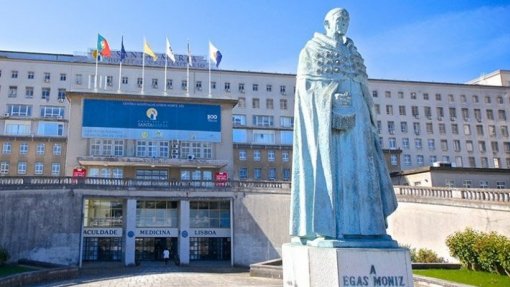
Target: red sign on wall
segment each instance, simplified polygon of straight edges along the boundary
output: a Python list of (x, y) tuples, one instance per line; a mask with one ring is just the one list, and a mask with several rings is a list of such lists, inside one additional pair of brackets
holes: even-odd
[(226, 172), (216, 172), (215, 175), (215, 181), (218, 182), (227, 182), (228, 180), (228, 173)]
[(73, 177), (86, 177), (86, 169), (84, 168), (74, 168), (73, 171)]

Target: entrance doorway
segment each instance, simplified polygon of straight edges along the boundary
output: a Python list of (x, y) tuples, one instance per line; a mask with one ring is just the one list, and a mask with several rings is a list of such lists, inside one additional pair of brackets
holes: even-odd
[(218, 238), (196, 237), (190, 237), (190, 260), (231, 260), (231, 238)]
[(177, 237), (169, 238), (159, 238), (149, 237), (147, 238), (136, 238), (136, 261), (163, 261), (163, 251), (166, 247), (170, 252), (170, 258), (173, 258), (177, 253)]
[(121, 261), (122, 257), (122, 237), (85, 237), (83, 247), (83, 261)]

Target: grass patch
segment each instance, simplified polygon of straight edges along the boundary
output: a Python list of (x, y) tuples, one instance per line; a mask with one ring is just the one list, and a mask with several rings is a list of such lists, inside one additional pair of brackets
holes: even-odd
[(413, 270), (413, 274), (420, 275), (460, 283), (481, 287), (506, 287), (510, 286), (510, 277), (491, 273), (484, 272), (470, 271), (465, 269), (457, 270), (431, 269), (426, 270)]
[(0, 277), (3, 277), (18, 273), (19, 273), (36, 270), (28, 267), (16, 265), (2, 265), (4, 266), (0, 266)]

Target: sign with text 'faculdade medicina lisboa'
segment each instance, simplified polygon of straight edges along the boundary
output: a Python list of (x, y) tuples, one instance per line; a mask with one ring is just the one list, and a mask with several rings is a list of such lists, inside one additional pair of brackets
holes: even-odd
[(170, 140), (193, 141), (221, 142), (221, 106), (215, 105), (148, 102), (109, 100), (84, 99), (82, 133), (82, 138), (101, 138), (147, 140)]

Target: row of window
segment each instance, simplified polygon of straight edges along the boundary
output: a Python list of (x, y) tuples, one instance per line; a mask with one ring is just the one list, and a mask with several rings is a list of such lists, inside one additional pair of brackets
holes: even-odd
[[(135, 143), (135, 157), (163, 158), (190, 159), (213, 159), (213, 147), (212, 143), (206, 142), (187, 142), (181, 141), (177, 143), (166, 141), (137, 140)], [(126, 140), (100, 139), (92, 139), (90, 142), (90, 155), (95, 156), (126, 156)]]
[[(51, 73), (49, 72), (44, 72), (43, 74), (43, 78), (44, 82), (48, 83), (51, 79)], [(33, 71), (28, 71), (26, 75), (26, 79), (33, 80), (37, 77), (35, 77), (35, 72)], [(14, 79), (18, 79), (20, 75), (19, 71), (15, 70), (11, 70), (11, 78)], [(60, 73), (60, 81), (66, 81), (67, 79), (67, 74), (63, 73)], [(2, 72), (0, 69), (0, 77), (2, 76)]]
[(250, 175), (249, 173), (249, 169), (245, 167), (241, 167), (239, 170), (239, 179), (244, 180), (250, 178), (257, 180), (278, 180), (280, 179), (288, 182), (291, 178), (291, 169), (287, 168), (282, 169), (282, 170), (279, 178), (276, 168), (270, 168), (266, 169), (258, 168), (253, 168)]
[[(459, 167), (476, 167), (489, 168), (489, 157), (479, 157), (480, 166), (476, 164), (476, 157), (467, 157), (468, 162), (465, 164), (462, 156), (457, 156), (453, 159), (456, 166)], [(425, 165), (425, 156), (419, 154), (415, 156), (416, 160), (416, 165), (419, 166), (432, 165), (433, 163), (438, 161), (438, 156), (434, 155), (429, 156), (429, 162)], [(408, 154), (404, 154), (402, 160), (402, 166), (408, 167), (413, 165), (412, 160), (412, 155)], [(497, 157), (491, 159), (494, 168), (504, 168), (502, 164), (502, 159)], [(447, 155), (441, 156), (441, 161), (446, 162), (451, 162), (452, 158)], [(391, 165), (397, 165), (398, 158), (393, 158), (392, 154), (391, 161)], [(506, 168), (510, 168), (510, 157), (505, 159)]]
[[(268, 150), (267, 153), (267, 160), (271, 162), (275, 160), (276, 156), (274, 155), (276, 154), (274, 150)], [(247, 151), (243, 149), (239, 150), (239, 160), (243, 161), (248, 159), (247, 158)], [(260, 161), (261, 159), (261, 151), (259, 150), (253, 150), (253, 160), (256, 161)], [(282, 151), (281, 154), (281, 158), (282, 162), (288, 162), (289, 160), (289, 151)]]
[[(19, 161), (17, 164), (17, 174), (20, 175), (26, 175), (27, 171), (28, 163), (24, 161)], [(40, 162), (35, 162), (34, 165), (34, 170), (33, 174), (36, 175), (43, 175), (44, 173), (44, 163)], [(10, 166), (9, 162), (5, 161), (1, 161), (0, 164), (0, 175), (8, 175)], [(54, 176), (60, 176), (61, 164), (59, 163), (52, 163), (51, 166), (51, 175)]]
[[(280, 99), (279, 104), (280, 111), (281, 110), (288, 110), (289, 107), (287, 99)], [(255, 109), (257, 109), (261, 108), (260, 102), (260, 98), (252, 98), (251, 107)], [(266, 99), (265, 105), (265, 109), (272, 110), (274, 109), (274, 103), (273, 99)], [(244, 97), (239, 97), (237, 107), (240, 108), (246, 108), (246, 98)]]
[[(437, 139), (427, 139), (427, 144), (428, 150), (432, 151), (436, 150), (436, 143), (439, 142), (442, 151), (449, 151), (449, 140), (447, 139), (435, 140)], [(382, 146), (391, 149), (398, 149), (397, 139), (393, 137), (389, 137), (388, 140), (387, 145), (384, 145), (383, 139), (380, 138)], [(462, 152), (461, 141), (459, 140), (450, 140), (453, 146), (453, 150), (456, 152)], [(474, 152), (474, 141), (470, 140), (466, 140), (464, 147), (467, 152)], [(487, 152), (487, 143), (484, 141), (478, 141), (477, 143), (479, 152), (483, 153)], [(417, 151), (423, 149), (423, 140), (420, 138), (414, 138), (414, 146)], [(491, 141), (490, 146), (493, 153), (498, 153), (500, 150), (500, 143), (496, 141)], [(410, 138), (402, 138), (401, 148), (405, 150), (410, 149)], [(510, 142), (503, 142), (503, 149), (505, 153), (510, 153)]]
[[(27, 136), (32, 135), (31, 125), (31, 121), (27, 121), (5, 120), (5, 129), (4, 133), (7, 135), (14, 135)], [(64, 136), (64, 124), (57, 122), (49, 122), (41, 121), (37, 123), (37, 136)]]
[[(4, 116), (23, 117), (32, 117), (32, 105), (12, 104), (7, 104), (7, 112)], [(40, 117), (45, 118), (52, 118), (63, 119), (64, 117), (65, 108), (61, 106), (40, 106)]]
[[(387, 133), (391, 135), (396, 134), (396, 127), (394, 121), (387, 121)], [(487, 125), (487, 135), (493, 137), (497, 137), (497, 129), (496, 125)], [(464, 124), (460, 127), (462, 127), (464, 135), (468, 136), (472, 135), (472, 129), (470, 124)], [(501, 125), (499, 128), (500, 136), (505, 137), (509, 137), (508, 127), (505, 125)], [(400, 122), (400, 131), (403, 135), (409, 132), (408, 122), (402, 121), (404, 122)], [(433, 122), (427, 122), (425, 124), (426, 134), (434, 134), (434, 126)], [(421, 134), (421, 126), (422, 126), (420, 122), (413, 122), (413, 130), (414, 134), (419, 135)], [(476, 132), (478, 136), (485, 136), (484, 125), (480, 124), (481, 125), (475, 125)], [(452, 135), (459, 135), (459, 124), (454, 123), (450, 125)], [(446, 124), (442, 123), (437, 124), (439, 134), (446, 135)], [(377, 125), (378, 133), (381, 134), (382, 132), (382, 121), (377, 121)]]
[[(42, 99), (48, 101), (50, 100), (51, 92), (51, 88), (47, 87), (42, 87), (40, 92), (41, 98)], [(24, 92), (24, 97), (28, 99), (32, 99), (34, 96), (34, 87), (30, 86), (26, 86)], [(16, 86), (9, 86), (8, 97), (11, 98), (16, 98), (18, 95), (18, 87)], [(57, 99), (59, 102), (63, 102), (65, 100), (66, 90), (67, 89), (59, 88), (57, 94)], [(1, 85), (0, 87), (0, 92), (1, 90)]]
[[(413, 100), (418, 100), (417, 92), (409, 92), (409, 98)], [(472, 95), (471, 100), (472, 103), (480, 103), (479, 95)], [(459, 95), (459, 99), (461, 103), (467, 103), (467, 96), (463, 94)], [(452, 93), (447, 95), (448, 102), (452, 103), (455, 102), (455, 97)], [(443, 97), (441, 93), (435, 93), (434, 97), (436, 101), (442, 101)], [(484, 96), (484, 103), (489, 104), (493, 101), (491, 96)], [(405, 97), (404, 92), (398, 90), (397, 95), (397, 99), (404, 99)], [(496, 104), (503, 104), (504, 100), (502, 96), (496, 96)], [(429, 101), (430, 97), (429, 93), (422, 93), (422, 99), (425, 101)], [(392, 91), (385, 91), (384, 94), (385, 98), (392, 98)], [(372, 90), (372, 96), (376, 99), (379, 95), (377, 90)]]
[[(462, 118), (466, 121), (469, 121), (472, 113), (474, 117), (478, 122), (482, 122), (482, 109), (475, 109), (471, 110), (467, 108), (460, 108)], [(449, 107), (448, 112), (449, 118), (453, 121), (457, 119), (457, 108), (453, 107)], [(441, 107), (436, 107), (436, 115), (438, 120), (442, 120), (445, 116), (445, 108)], [(494, 121), (495, 119), (495, 111), (491, 109), (486, 109), (485, 112), (487, 120)], [(428, 119), (432, 119), (432, 108), (428, 106), (423, 107), (424, 116)], [(420, 114), (418, 106), (411, 106), (411, 113), (414, 118), (419, 118)], [(505, 110), (497, 110), (498, 120), (503, 121), (507, 119)], [(401, 104), (398, 108), (400, 116), (407, 116), (407, 106)], [(386, 115), (394, 115), (393, 105), (385, 105), (385, 111)], [(374, 104), (375, 113), (380, 114), (381, 112), (379, 104)]]
[[(264, 144), (275, 144), (276, 135), (276, 131), (272, 130), (251, 130), (251, 134), (248, 129), (233, 129), (232, 133), (233, 135), (233, 143), (241, 143)], [(293, 139), (293, 131), (282, 130), (278, 131), (280, 136), (279, 139), (280, 139), (279, 144), (284, 145), (292, 145)], [(248, 137), (251, 136), (251, 138)]]
[[(4, 142), (2, 145), (2, 154), (10, 154), (13, 152), (12, 143), (10, 142)], [(24, 155), (28, 154), (29, 150), (29, 143), (25, 143), (21, 142), (19, 146), (19, 153), (20, 155)], [(46, 144), (44, 143), (38, 143), (36, 146), (36, 155), (44, 155), (46, 150)], [(55, 143), (52, 147), (52, 151), (53, 155), (61, 155), (62, 151), (62, 145), (59, 143)]]
[[(274, 116), (260, 115), (253, 115), (252, 122), (253, 126), (270, 127), (274, 127)], [(232, 121), (234, 126), (246, 126), (247, 122), (246, 115), (238, 114), (234, 114), (232, 117)], [(292, 128), (294, 124), (294, 118), (287, 116), (280, 116), (280, 127), (287, 128)]]
[[(472, 180), (464, 180), (463, 179), (462, 186), (466, 188), (470, 188), (475, 187)], [(489, 181), (485, 180), (481, 180), (480, 179), (478, 188), (489, 188)], [(454, 179), (446, 179), (445, 182), (445, 186), (450, 187), (455, 187), (456, 183)], [(507, 184), (503, 181), (496, 181), (496, 183), (495, 187), (498, 189), (505, 189)]]

